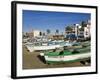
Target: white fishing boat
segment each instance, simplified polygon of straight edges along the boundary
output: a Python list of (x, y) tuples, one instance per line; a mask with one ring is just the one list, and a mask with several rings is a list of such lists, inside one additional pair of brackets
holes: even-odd
[[(53, 42), (49, 41), (51, 42), (39, 42), (28, 44), (26, 46), (29, 52), (31, 52), (39, 50), (50, 50), (63, 47), (66, 46), (72, 46), (73, 44), (74, 43), (64, 42)], [(37, 44), (38, 44), (38, 45), (37, 46)]]
[(44, 50), (50, 50), (62, 47), (63, 46), (57, 45), (48, 45), (44, 44), (36, 46), (37, 45), (29, 44), (31, 45), (26, 45), (26, 46), (28, 50), (28, 51), (32, 52), (34, 51), (38, 51), (41, 50), (39, 51)]

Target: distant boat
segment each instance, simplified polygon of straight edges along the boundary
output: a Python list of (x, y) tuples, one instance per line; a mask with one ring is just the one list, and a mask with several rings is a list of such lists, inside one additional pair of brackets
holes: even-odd
[[(30, 44), (26, 43), (26, 45), (27, 49), (31, 52), (35, 51), (44, 50), (50, 50), (63, 47), (66, 46), (72, 46), (73, 44), (74, 43), (64, 42), (60, 42), (59, 41), (57, 42), (58, 41), (54, 42), (49, 41), (51, 42), (43, 42), (29, 43)], [(39, 45), (36, 45), (37, 44)]]

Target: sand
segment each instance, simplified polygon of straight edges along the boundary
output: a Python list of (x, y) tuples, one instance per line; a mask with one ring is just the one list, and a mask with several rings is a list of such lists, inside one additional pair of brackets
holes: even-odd
[(23, 46), (23, 59), (22, 57), (23, 61), (22, 60), (23, 64), (22, 67), (23, 65), (23, 69), (35, 69), (48, 68), (58, 68), (62, 67), (60, 68), (67, 67), (81, 67), (90, 66), (90, 64), (86, 65), (81, 64), (83, 63), (77, 62), (71, 62), (61, 63), (57, 63), (49, 64), (49, 65), (45, 63), (45, 61), (41, 58), (39, 54), (42, 52), (40, 51), (30, 52), (25, 48), (27, 47)]

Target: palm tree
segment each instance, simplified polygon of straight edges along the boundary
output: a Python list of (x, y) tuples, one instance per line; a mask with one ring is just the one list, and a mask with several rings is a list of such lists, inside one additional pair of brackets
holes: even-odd
[(59, 30), (57, 28), (56, 30), (56, 34), (59, 34)]
[(82, 27), (86, 27), (87, 25), (88, 24), (84, 21), (82, 21), (81, 24)]
[(47, 29), (47, 34), (49, 37), (50, 32), (51, 33), (50, 29)]
[(65, 31), (72, 31), (72, 27), (71, 26), (67, 26), (65, 29)]
[(42, 36), (42, 32), (40, 32), (40, 36)]
[(51, 30), (50, 32), (50, 29), (47, 29), (47, 34), (50, 34)]

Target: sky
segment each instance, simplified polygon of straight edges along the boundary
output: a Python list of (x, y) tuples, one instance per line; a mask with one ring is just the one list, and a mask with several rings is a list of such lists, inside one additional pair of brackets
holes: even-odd
[(60, 30), (59, 31), (59, 33), (65, 32), (64, 31), (66, 26), (70, 25), (77, 24), (81, 23), (81, 21), (85, 21), (90, 20), (91, 16), (89, 13), (78, 13), (72, 12), (74, 13), (68, 12), (57, 12), (45, 11), (41, 11), (27, 10), (23, 10), (23, 32), (28, 32), (32, 30), (32, 29), (37, 30), (39, 30), (43, 32), (46, 32), (47, 28), (48, 29), (52, 32), (50, 33), (55, 33), (56, 29)]

